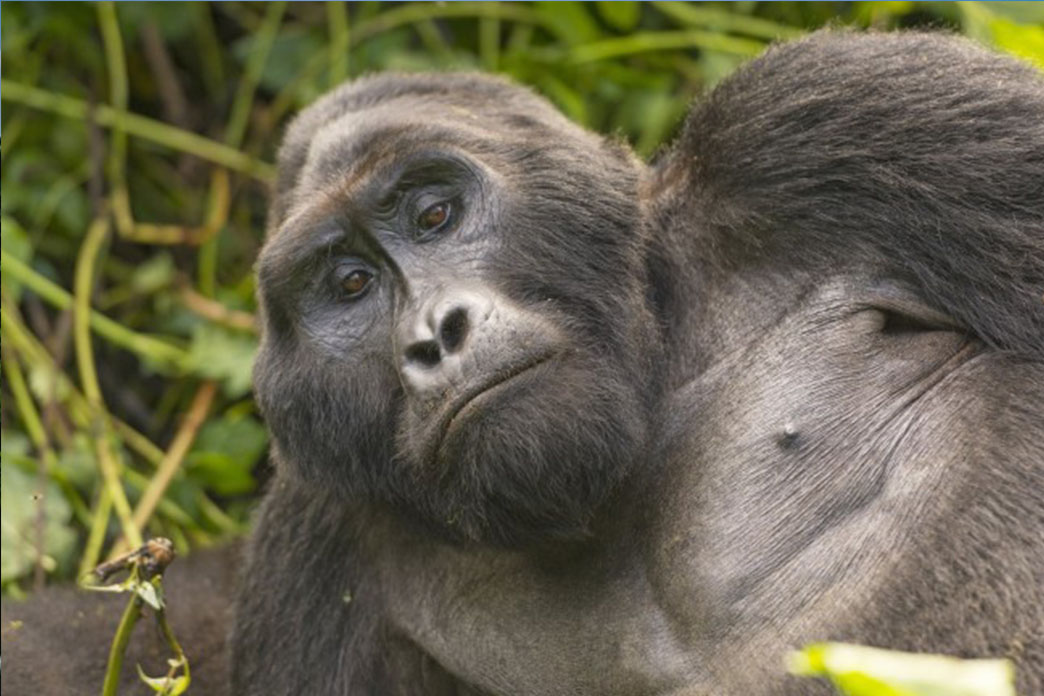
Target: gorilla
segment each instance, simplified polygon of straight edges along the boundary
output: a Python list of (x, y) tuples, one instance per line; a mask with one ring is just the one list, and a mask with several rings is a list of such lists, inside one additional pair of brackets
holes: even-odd
[(272, 434), (275, 471), (245, 553), (227, 653), (232, 694), (826, 694), (827, 687), (785, 676), (782, 655), (813, 640), (843, 640), (898, 649), (1015, 660), (1020, 694), (1044, 694), (1044, 78), (1032, 68), (954, 37), (925, 33), (863, 34), (831, 31), (770, 48), (694, 105), (675, 143), (647, 166), (624, 145), (574, 126), (538, 95), (497, 78), (468, 74), (380, 75), (344, 84), (303, 112), (285, 134), (265, 245), (257, 266), (264, 332), (255, 372), (256, 395)]
[(1044, 689), (1044, 80), (1029, 68), (956, 39), (922, 34), (864, 35), (824, 33), (767, 51), (694, 107), (676, 144), (648, 169), (622, 144), (583, 131), (526, 89), (474, 74), (379, 76), (344, 85), (310, 107), (290, 127), (279, 155), (279, 180), (258, 273), (265, 332), (255, 372), (257, 397), (272, 433), (277, 475), (259, 513), (236, 611), (231, 668), (234, 693), (747, 694), (809, 693), (781, 676), (782, 652), (815, 639), (849, 640), (902, 649), (1015, 658), (1024, 694)]

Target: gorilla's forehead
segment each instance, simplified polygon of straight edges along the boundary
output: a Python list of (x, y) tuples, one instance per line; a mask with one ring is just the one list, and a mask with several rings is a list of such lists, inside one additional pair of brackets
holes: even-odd
[(344, 185), (384, 161), (407, 154), (419, 148), (474, 151), (487, 149), (499, 134), (477, 115), (462, 107), (448, 107), (438, 110), (404, 112), (400, 107), (390, 103), (365, 112), (346, 113), (318, 130), (310, 142), (301, 181), (305, 188), (325, 186), (335, 182)]

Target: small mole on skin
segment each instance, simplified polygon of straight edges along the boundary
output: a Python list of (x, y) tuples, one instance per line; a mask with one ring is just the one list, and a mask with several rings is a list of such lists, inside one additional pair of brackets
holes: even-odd
[(777, 439), (777, 444), (781, 447), (789, 447), (795, 442), (799, 434), (795, 425), (788, 421), (784, 426)]

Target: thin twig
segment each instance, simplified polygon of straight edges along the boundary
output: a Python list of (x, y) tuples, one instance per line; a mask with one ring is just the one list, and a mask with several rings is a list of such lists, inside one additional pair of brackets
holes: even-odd
[(141, 34), (145, 57), (155, 78), (161, 100), (165, 118), (180, 128), (188, 128), (188, 103), (178, 77), (174, 63), (154, 20), (148, 20), (141, 26)]
[[(141, 356), (181, 370), (188, 363), (188, 353), (164, 341), (128, 329), (117, 322), (91, 309), (88, 315), (89, 326), (99, 334), (113, 343)], [(52, 305), (63, 310), (73, 308), (73, 297), (67, 291), (35, 271), (27, 265), (0, 249), (0, 270), (24, 285)]]
[(179, 298), (186, 307), (194, 313), (211, 321), (230, 328), (253, 333), (257, 333), (256, 318), (252, 313), (229, 309), (224, 305), (197, 292), (187, 285), (179, 289)]
[(419, 3), (405, 3), (365, 21), (361, 21), (354, 26), (353, 35), (356, 44), (397, 27), (437, 18), (472, 17), (496, 18), (516, 22), (550, 26), (551, 22), (548, 17), (521, 3), (455, 2), (442, 4), (418, 2)]
[(348, 8), (345, 2), (339, 0), (326, 2), (326, 11), (330, 34), (329, 53), (329, 86), (333, 87), (348, 78), (350, 41)]
[(500, 57), (500, 33), (501, 29), (500, 20), (495, 17), (484, 17), (479, 19), (479, 52), (484, 70), (496, 71), (499, 65)]
[[(55, 384), (56, 391), (65, 395), (71, 416), (80, 428), (89, 428), (91, 424), (91, 412), (84, 396), (80, 394), (65, 373), (60, 371), (45, 350), (22, 325), (9, 301), (5, 297), (4, 306), (0, 306), (0, 326), (4, 336), (18, 353), (35, 366), (46, 371)], [(108, 420), (124, 443), (154, 466), (158, 467), (164, 458), (164, 452), (145, 436), (123, 421), (109, 413)], [(86, 527), (93, 529), (94, 519), (86, 508), (79, 495), (59, 470), (54, 469), (55, 477), (65, 494), (69, 498), (78, 517)], [(197, 501), (203, 513), (217, 526), (226, 531), (241, 531), (233, 520), (215, 515), (221, 510), (200, 489), (197, 493)], [(191, 524), (192, 518), (179, 506), (168, 499), (162, 499), (157, 506), (164, 515), (181, 524)], [(132, 488), (143, 492), (148, 485), (148, 479), (131, 468), (123, 469), (123, 475)], [(102, 539), (100, 535), (96, 544), (99, 549), (81, 569), (81, 575), (91, 569), (99, 556)], [(93, 548), (90, 541), (87, 548)], [(98, 533), (104, 530), (103, 524)]]
[(118, 124), (130, 135), (146, 139), (174, 150), (185, 152), (236, 171), (244, 173), (266, 183), (273, 181), (275, 177), (275, 169), (273, 165), (256, 159), (232, 147), (153, 119), (113, 108), (107, 105), (100, 105), (92, 112), (84, 101), (6, 79), (0, 79), (0, 96), (3, 100), (45, 111), (67, 118), (84, 121), (92, 120), (102, 126), (112, 128)]
[[(111, 107), (124, 112), (127, 107), (128, 93), (125, 56), (115, 6), (111, 0), (96, 3), (103, 43), (109, 83), (109, 99)], [(133, 236), (134, 224), (125, 175), (127, 144), (126, 131), (122, 124), (118, 123), (113, 127), (106, 168), (110, 189), (113, 215), (118, 232), (124, 236)]]
[(102, 691), (102, 696), (116, 696), (123, 658), (134, 627), (141, 615), (142, 599), (135, 593), (130, 597), (123, 613), (110, 649)]
[(742, 56), (752, 56), (764, 49), (764, 43), (760, 41), (725, 35), (716, 32), (693, 29), (672, 31), (655, 31), (639, 32), (626, 36), (598, 40), (576, 46), (568, 51), (568, 61), (577, 64), (603, 60), (652, 51), (662, 51), (679, 49), (694, 48)]
[(255, 91), (275, 38), (286, 6), (286, 2), (274, 2), (267, 5), (265, 18), (253, 38), (253, 46), (235, 96), (224, 139), (226, 144), (233, 147), (239, 147), (242, 143), (247, 127), (249, 114), (253, 104)]
[[(87, 427), (90, 422), (90, 410), (86, 400), (65, 373), (60, 370), (54, 358), (23, 325), (12, 302), (5, 298), (0, 309), (0, 326), (5, 340), (9, 340), (14, 346), (33, 366), (44, 369), (53, 381), (56, 392), (64, 394), (69, 406), (70, 413), (80, 426)], [(154, 465), (158, 465), (163, 456), (163, 451), (130, 425), (110, 414), (110, 420), (119, 436), (135, 451), (145, 459)]]
[(78, 577), (83, 577), (93, 569), (101, 555), (102, 550), (112, 508), (112, 501), (107, 487), (102, 487), (99, 492), (97, 502), (95, 506), (88, 532), (88, 536), (79, 565)]
[[(142, 529), (150, 518), (181, 465), (207, 415), (216, 394), (216, 382), (206, 381), (200, 385), (187, 412), (164, 457), (140, 498), (133, 514), (133, 521), (136, 528)], [(127, 539), (121, 539), (113, 548), (110, 556), (120, 554), (127, 546)], [(131, 547), (136, 544), (131, 540)]]
[(89, 304), (94, 278), (93, 270), (98, 254), (108, 235), (108, 222), (102, 217), (95, 220), (89, 227), (77, 260), (74, 278), (75, 298), (74, 331), (74, 342), (81, 384), (93, 417), (96, 453), (103, 480), (126, 536), (132, 544), (140, 546), (142, 542), (140, 533), (133, 521), (131, 510), (119, 478), (119, 463), (111, 448), (106, 410), (97, 377), (90, 338), (89, 325)]

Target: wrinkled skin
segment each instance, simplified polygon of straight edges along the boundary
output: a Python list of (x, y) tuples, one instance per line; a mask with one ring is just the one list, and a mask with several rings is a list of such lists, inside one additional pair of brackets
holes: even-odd
[(676, 143), (650, 167), (613, 142), (583, 132), (526, 90), (478, 75), (382, 76), (346, 85), (303, 112), (287, 134), (259, 277), (265, 330), (256, 373), (257, 394), (275, 441), (276, 476), (260, 509), (243, 576), (230, 649), (232, 694), (826, 694), (828, 688), (783, 675), (782, 654), (812, 640), (846, 640), (899, 649), (1014, 658), (1020, 694), (1044, 693), (1044, 83), (1031, 69), (960, 40), (941, 36), (820, 34), (767, 51), (694, 106)]

